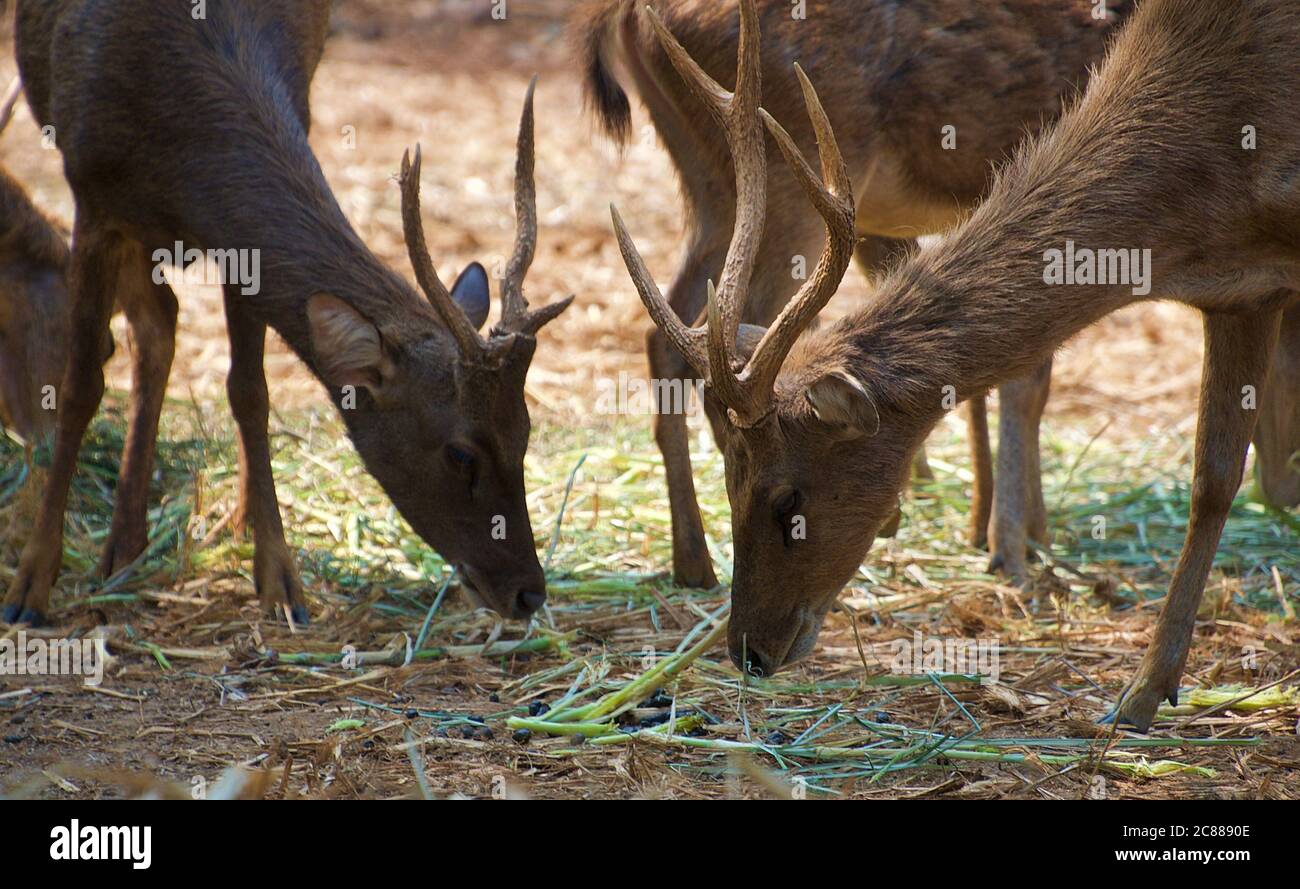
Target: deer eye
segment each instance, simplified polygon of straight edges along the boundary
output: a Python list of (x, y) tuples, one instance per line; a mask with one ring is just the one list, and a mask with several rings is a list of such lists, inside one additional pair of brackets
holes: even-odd
[(449, 444), (445, 446), (444, 452), (447, 460), (451, 466), (465, 473), (472, 474), (475, 467), (475, 458), (472, 453), (454, 444)]
[(802, 499), (800, 492), (793, 488), (787, 490), (773, 501), (773, 512), (778, 521), (782, 523), (787, 523), (801, 505)]

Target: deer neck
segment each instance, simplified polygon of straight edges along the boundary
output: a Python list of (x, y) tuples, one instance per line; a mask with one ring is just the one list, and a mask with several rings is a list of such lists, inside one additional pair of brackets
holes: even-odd
[(187, 176), (188, 199), (184, 203), (182, 232), (202, 250), (237, 250), (241, 267), (256, 269), (256, 282), (240, 281), (236, 297), (279, 333), (311, 366), (313, 362), (305, 312), (307, 300), (317, 293), (330, 293), (351, 304), (387, 335), (418, 335), (437, 325), (431, 306), (366, 247), (342, 212), (309, 145), (306, 129), (295, 111), (289, 91), (275, 80), (245, 84), (245, 113), (230, 116), (231, 121), (219, 144), (205, 143), (202, 164), (229, 172), (227, 177)]

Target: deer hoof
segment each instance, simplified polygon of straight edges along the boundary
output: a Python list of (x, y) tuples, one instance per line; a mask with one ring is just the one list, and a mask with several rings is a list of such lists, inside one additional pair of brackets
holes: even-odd
[(99, 577), (107, 579), (120, 572), (133, 562), (147, 546), (147, 535), (142, 535), (123, 533), (112, 533), (107, 541), (98, 566)]
[(1104, 724), (1114, 724), (1131, 727), (1142, 733), (1148, 732), (1156, 714), (1160, 701), (1165, 698), (1172, 706), (1177, 706), (1179, 691), (1177, 676), (1169, 681), (1157, 681), (1152, 677), (1140, 675), (1124, 692), (1114, 710), (1100, 721)]
[(712, 589), (718, 585), (711, 561), (707, 558), (699, 562), (679, 564), (674, 562), (673, 582), (675, 586), (697, 589)]
[(5, 597), (0, 617), (7, 624), (24, 623), (34, 627), (46, 625), (45, 612), (50, 588), (58, 571), (58, 552), (53, 560), (47, 559), (45, 551), (29, 550), (24, 552), (16, 574)]
[(255, 584), (259, 599), (264, 608), (275, 613), (277, 617), (284, 617), (287, 612), (296, 626), (307, 626), (311, 622), (300, 582), (291, 555), (285, 550), (262, 561), (255, 556)]
[(18, 617), (18, 623), (22, 623), (34, 628), (45, 626), (47, 621), (45, 615), (40, 611), (30, 608), (26, 608)]

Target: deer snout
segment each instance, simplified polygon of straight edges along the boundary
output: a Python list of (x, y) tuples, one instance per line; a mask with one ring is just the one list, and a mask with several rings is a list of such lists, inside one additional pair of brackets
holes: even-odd
[(525, 587), (517, 592), (515, 599), (515, 618), (524, 619), (540, 609), (546, 599), (546, 593), (544, 588)]
[(500, 575), (494, 576), (471, 564), (462, 563), (458, 566), (461, 576), (462, 584), (474, 605), (490, 608), (505, 618), (515, 620), (526, 620), (544, 604), (547, 596), (544, 578), (540, 570), (513, 575)]
[(732, 663), (742, 672), (757, 677), (764, 677), (773, 675), (781, 666), (780, 661), (770, 656), (757, 646), (747, 640), (743, 639), (738, 641), (733, 640), (729, 646), (729, 653)]

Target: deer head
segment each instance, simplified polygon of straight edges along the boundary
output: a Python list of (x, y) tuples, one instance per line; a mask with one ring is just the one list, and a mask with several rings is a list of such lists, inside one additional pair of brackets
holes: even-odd
[[(0, 424), (31, 444), (49, 439), (55, 427), (54, 390), (61, 385), (68, 350), (69, 302), (66, 273), (69, 257), (66, 238), (49, 223), (31, 203), (21, 186), (0, 168)], [(0, 133), (8, 122), (21, 90), (21, 82), (15, 77), (0, 104)]]
[[(850, 372), (847, 352), (811, 349), (798, 337), (834, 294), (852, 258), (855, 241), (855, 210), (848, 172), (818, 96), (802, 69), (795, 65), (819, 148), (822, 172), (820, 180), (784, 128), (760, 107), (758, 20), (752, 0), (741, 0), (738, 70), (734, 94), (717, 84), (693, 61), (651, 9), (646, 11), (673, 64), (723, 128), (733, 158), (737, 195), (735, 228), (718, 287), (710, 287), (706, 324), (692, 328), (679, 319), (655, 284), (616, 210), (612, 214), (618, 241), (632, 280), (651, 317), (706, 382), (705, 397), (725, 457), (727, 490), (732, 509), (734, 560), (729, 646), (734, 663), (755, 673), (769, 673), (809, 653), (835, 596), (859, 566), (876, 532), (897, 506), (896, 493), (911, 445), (882, 434), (883, 420), (867, 388)], [(772, 136), (795, 177), (825, 221), (829, 236), (810, 278), (766, 330), (738, 323), (762, 235), (766, 195), (765, 150), (760, 120)]]
[(527, 617), (545, 601), (545, 581), (538, 561), (525, 499), (523, 462), (531, 427), (523, 388), (539, 329), (566, 309), (573, 297), (530, 311), (522, 286), (536, 249), (537, 223), (534, 177), (534, 82), (528, 88), (519, 132), (516, 177), (517, 235), (501, 286), (502, 317), (485, 338), (479, 331), (489, 309), (488, 277), (479, 264), (469, 266), (449, 292), (434, 269), (424, 237), (419, 200), (421, 155), (404, 156), (400, 177), (405, 240), (418, 282), (443, 325), (422, 337), (408, 331), (380, 329), (345, 302), (330, 294), (318, 294), (308, 301), (308, 318), (319, 372), (336, 393), (349, 386), (366, 394), (342, 412), (359, 454), (414, 530), (457, 567), (470, 597), (508, 617)]

